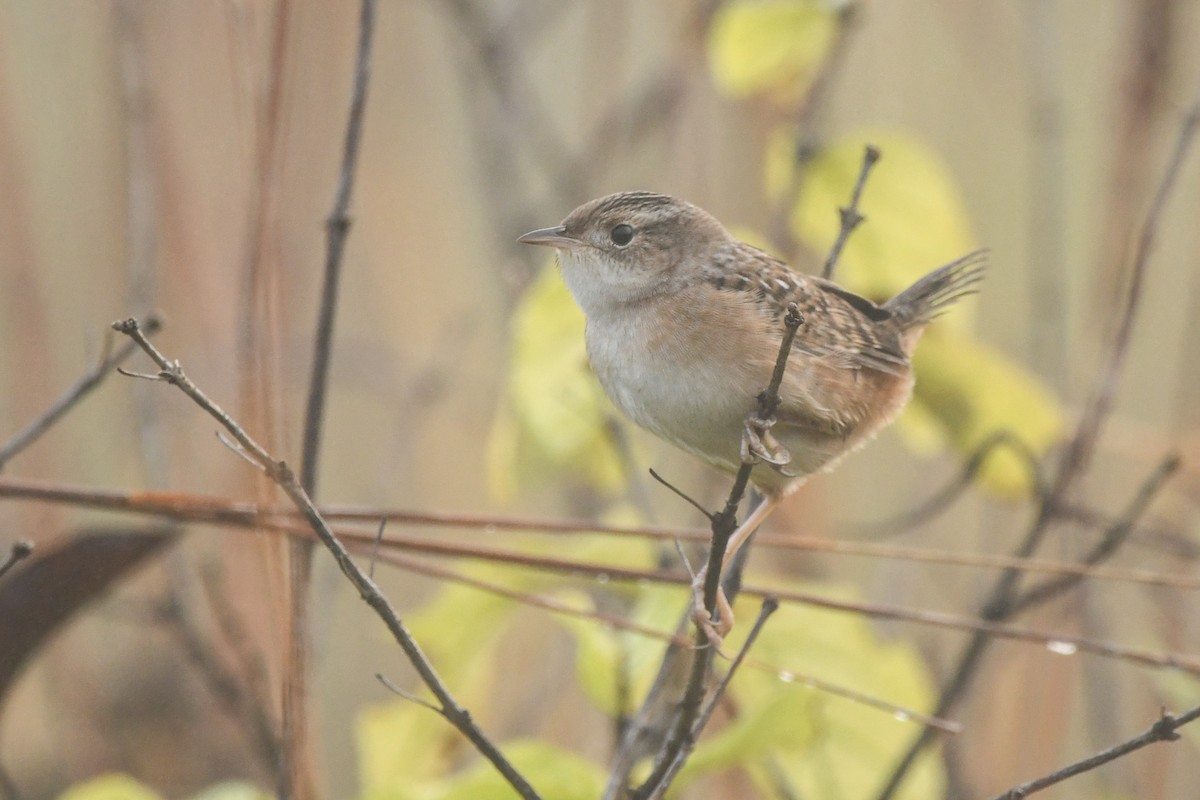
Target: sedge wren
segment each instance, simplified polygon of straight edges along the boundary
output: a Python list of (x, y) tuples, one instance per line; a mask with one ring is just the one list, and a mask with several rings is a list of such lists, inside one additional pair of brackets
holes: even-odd
[[(517, 241), (556, 248), (564, 281), (586, 316), (586, 348), (597, 378), (616, 406), (637, 424), (726, 472), (736, 472), (745, 459), (756, 460), (750, 479), (765, 497), (729, 541), (726, 560), (780, 501), (815, 471), (828, 469), (891, 422), (910, 398), (914, 382), (909, 359), (925, 326), (952, 303), (972, 291), (983, 272), (983, 253), (974, 253), (929, 274), (881, 306), (824, 279), (799, 274), (777, 259), (734, 238), (712, 215), (693, 205), (659, 193), (627, 192), (599, 198), (578, 207), (560, 225), (526, 233)], [(802, 314), (779, 392), (780, 403), (773, 420), (756, 420), (757, 396), (767, 385), (779, 353), (786, 309), (793, 302)]]

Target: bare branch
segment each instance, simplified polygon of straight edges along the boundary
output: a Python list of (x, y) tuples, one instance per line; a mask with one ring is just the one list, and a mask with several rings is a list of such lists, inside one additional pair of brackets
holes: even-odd
[[(687, 685), (672, 729), (656, 758), (651, 774), (630, 794), (637, 800), (653, 797), (667, 786), (666, 779), (676, 760), (680, 758), (697, 718), (705, 694), (707, 678), (715, 648), (708, 646), (708, 636), (702, 625), (696, 624), (696, 648)], [(721, 574), (726, 551), (730, 538), (737, 528), (736, 513), (748, 486), (750, 475), (756, 463), (746, 459), (739, 468), (723, 510), (711, 518), (712, 538), (705, 575), (703, 600), (704, 608), (710, 619), (716, 614), (721, 586)], [(760, 420), (773, 416), (779, 402), (778, 393), (796, 333), (804, 320), (795, 304), (789, 304), (784, 320), (784, 331), (772, 376), (767, 387), (758, 397)]]
[[(112, 352), (112, 333), (105, 336), (104, 348), (98, 361), (86, 372), (57, 400), (42, 414), (0, 447), (0, 472), (13, 457), (33, 443), (63, 417), (80, 401), (101, 383), (111, 370), (130, 356), (138, 348), (130, 341), (116, 351)], [(154, 335), (161, 327), (161, 321), (156, 315), (150, 315), (143, 325), (146, 335)]]
[[(1117, 332), (1102, 370), (1048, 494), (1042, 501), (1037, 515), (1015, 555), (1024, 559), (1034, 553), (1049, 530), (1057, 507), (1067, 500), (1076, 481), (1090, 463), (1101, 429), (1111, 407), (1140, 303), (1143, 282), (1163, 209), (1172, 193), (1200, 125), (1200, 101), (1199, 97), (1192, 104), (1179, 129), (1174, 145), (1140, 234), (1132, 266), (1132, 274), (1118, 321)], [(976, 671), (989, 642), (988, 634), (980, 633), (975, 636), (961, 655), (950, 682), (944, 688), (935, 713), (944, 717), (958, 700)], [(1005, 619), (1012, 611), (1017, 600), (1016, 587), (1021, 573), (1010, 569), (1001, 575), (983, 608), (981, 616), (990, 622)], [(927, 728), (914, 742), (894, 770), (878, 800), (891, 798), (920, 753), (934, 738)]]
[(763, 600), (757, 617), (745, 641), (735, 657), (730, 667), (705, 703), (693, 727), (685, 738), (682, 749), (668, 768), (656, 792), (652, 797), (659, 798), (663, 796), (690, 755), (698, 738), (703, 731), (737, 671), (759, 635), (767, 620), (778, 608), (778, 601), (769, 597)]
[(261, 464), (267, 474), (298, 507), (316, 535), (331, 553), (343, 573), (358, 591), (362, 598), (384, 622), (422, 679), (440, 703), (443, 716), (472, 742), (525, 800), (533, 800), (539, 796), (476, 724), (467, 710), (458, 703), (378, 587), (356, 564), (346, 549), (334, 534), (286, 462), (276, 460), (188, 378), (177, 361), (169, 361), (143, 335), (135, 319), (114, 323), (114, 329), (131, 337), (158, 365), (164, 377), (225, 427), (237, 442)]
[(837, 261), (846, 242), (853, 231), (866, 218), (859, 212), (858, 207), (865, 184), (872, 168), (881, 156), (879, 149), (869, 144), (864, 147), (863, 159), (859, 174), (854, 187), (849, 205), (838, 209), (840, 225), (839, 232), (822, 270), (822, 277), (828, 279), (832, 278)]
[(1151, 744), (1179, 739), (1178, 729), (1200, 717), (1200, 705), (1178, 716), (1172, 716), (1164, 711), (1159, 719), (1141, 734), (1089, 757), (1069, 765), (1046, 776), (1017, 786), (998, 796), (993, 800), (1019, 800), (1065, 780), (1093, 769)]

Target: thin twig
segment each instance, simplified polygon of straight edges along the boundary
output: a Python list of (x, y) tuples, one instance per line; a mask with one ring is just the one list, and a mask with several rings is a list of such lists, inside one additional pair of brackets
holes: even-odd
[[(356, 173), (370, 74), (370, 56), (375, 26), (376, 0), (361, 0), (354, 76), (340, 168), (332, 209), (326, 223), (327, 245), (302, 439), (300, 483), (310, 497), (316, 497), (317, 475), (335, 320), (345, 246), (350, 226), (349, 210)], [(297, 787), (300, 783), (300, 765), (310, 760), (307, 727), (307, 686), (310, 588), (313, 552), (311, 543), (292, 541), (289, 548), (288, 651), (283, 679), (283, 719), (284, 763), (281, 770), (283, 778)]]
[(11, 546), (9, 555), (0, 565), (0, 577), (2, 577), (18, 563), (33, 553), (33, 544), (27, 541), (19, 540)]
[(831, 279), (836, 268), (837, 261), (847, 240), (856, 227), (864, 221), (865, 217), (859, 212), (858, 207), (865, 184), (871, 170), (881, 156), (879, 149), (873, 145), (865, 145), (861, 168), (853, 190), (850, 205), (838, 208), (840, 225), (838, 236), (825, 262), (822, 272), (822, 278)]
[(161, 378), (175, 386), (228, 430), (235, 440), (262, 465), (266, 473), (298, 507), (316, 535), (331, 553), (343, 573), (359, 592), (360, 596), (384, 622), (426, 685), (438, 700), (441, 715), (471, 741), (525, 800), (538, 799), (538, 794), (475, 723), (467, 710), (458, 703), (379, 588), (356, 564), (350, 554), (334, 534), (286, 462), (276, 460), (223, 410), (197, 387), (185, 374), (178, 361), (170, 361), (142, 335), (136, 319), (114, 322), (114, 329), (133, 338), (159, 367)]
[(305, 419), (301, 469), (302, 483), (307, 493), (314, 496), (334, 324), (345, 246), (350, 225), (349, 208), (356, 174), (370, 74), (371, 48), (375, 26), (376, 0), (361, 0), (354, 81), (344, 141), (341, 166), (332, 209), (326, 222), (327, 246), (320, 306), (316, 331)]
[[(984, 622), (975, 617), (901, 608), (893, 605), (834, 600), (816, 594), (773, 587), (744, 586), (741, 594), (758, 597), (775, 596), (783, 602), (793, 602), (833, 611), (964, 632), (984, 631), (993, 637), (1044, 645), (1055, 644), (1085, 653), (1125, 661), (1152, 668), (1172, 669), (1200, 676), (1200, 658), (1156, 653), (1094, 640), (1010, 625)], [(231, 526), (243, 529), (266, 528), (300, 536), (313, 536), (310, 525), (274, 511), (255, 512), (252, 505), (209, 504), (211, 498), (172, 494), (173, 501), (143, 502), (118, 493), (68, 491), (22, 482), (21, 491), (14, 491), (13, 481), (0, 478), (0, 497), (22, 497), (168, 518), (172, 520)], [(441, 556), (476, 559), (558, 574), (640, 584), (691, 586), (691, 576), (682, 573), (586, 562), (518, 552), (508, 549), (455, 543), (393, 534), (381, 541), (381, 547)], [(344, 542), (368, 548), (375, 540), (375, 531), (338, 527), (335, 532)], [(380, 560), (388, 561), (386, 552)]]
[(386, 518), (381, 518), (379, 524), (374, 542), (372, 548), (368, 572), (368, 576), (373, 579), (374, 577), (375, 566), (379, 555), (380, 544), (383, 538), (387, 522)]
[(391, 692), (402, 698), (433, 711), (440, 714), (438, 707), (415, 695), (402, 689), (381, 673), (376, 673), (375, 677), (379, 683)]
[(1006, 448), (1019, 458), (1030, 477), (1036, 496), (1041, 497), (1046, 494), (1040, 473), (1038, 457), (1029, 446), (1009, 431), (999, 431), (989, 436), (976, 446), (959, 473), (951, 482), (915, 507), (885, 520), (854, 525), (855, 531), (877, 535), (897, 533), (918, 527), (938, 516), (973, 484), (978, 474), (990, 457), (1002, 448)]
[[(1193, 591), (1200, 589), (1200, 577), (1179, 573), (1160, 573), (1152, 570), (1117, 568), (984, 553), (964, 553), (871, 542), (840, 541), (813, 536), (761, 533), (755, 536), (756, 547), (783, 550), (902, 560), (952, 566), (993, 569), (1015, 569), (1031, 573), (1069, 575)], [(0, 476), (0, 498), (25, 498), (76, 506), (168, 517), (178, 521), (250, 526), (263, 518), (297, 516), (290, 508), (267, 507), (213, 496), (181, 493), (123, 492)], [(416, 511), (401, 509), (323, 505), (321, 511), (326, 520), (377, 524), (381, 518), (393, 523), (439, 527), (461, 527), (479, 532), (526, 531), (555, 535), (578, 534), (602, 534), (665, 541), (709, 542), (711, 530), (650, 526), (629, 527), (592, 521), (486, 514)], [(1059, 508), (1059, 513), (1076, 518), (1083, 514), (1086, 525), (1106, 530), (1116, 523), (1095, 511)], [(222, 442), (258, 470), (262, 468), (222, 433)]]
[[(1015, 554), (1022, 559), (1033, 555), (1051, 527), (1056, 508), (1067, 501), (1077, 479), (1089, 465), (1101, 430), (1112, 404), (1140, 303), (1143, 283), (1154, 241), (1165, 205), (1172, 193), (1200, 124), (1200, 98), (1196, 98), (1179, 128), (1175, 143), (1139, 236), (1131, 270), (1132, 274), (1118, 322), (1117, 331), (1096, 385), (1085, 408), (1047, 497), (1043, 499), (1037, 515)], [(982, 633), (976, 635), (961, 654), (950, 681), (943, 689), (935, 714), (945, 716), (957, 702), (977, 670), (989, 642), (989, 635)], [(983, 607), (981, 616), (988, 621), (1003, 620), (1017, 598), (1016, 587), (1021, 574), (1013, 569), (1001, 574)], [(926, 728), (911, 745), (892, 772), (877, 800), (889, 800), (899, 787), (918, 756), (935, 736)]]
[[(706, 681), (715, 648), (708, 647), (707, 631), (697, 622), (695, 636), (697, 649), (677, 717), (648, 778), (630, 794), (637, 800), (643, 800), (654, 796), (667, 785), (664, 780), (681, 754), (699, 713), (706, 689)], [(737, 528), (736, 512), (747, 489), (754, 462), (747, 459), (739, 468), (723, 510), (712, 517), (712, 537), (705, 576), (703, 600), (705, 610), (711, 620), (716, 614), (721, 583), (721, 572), (729, 539)], [(772, 376), (767, 387), (758, 397), (758, 417), (763, 420), (772, 417), (779, 403), (778, 393), (787, 364), (792, 344), (803, 318), (794, 302), (788, 305), (784, 318), (784, 330)]]
[(656, 472), (653, 468), (649, 468), (649, 473), (653, 479), (675, 494), (701, 513), (711, 522), (713, 519), (714, 515), (706, 509), (697, 501), (675, 486)]
[[(16, 455), (38, 439), (89, 393), (99, 385), (115, 366), (123, 362), (138, 348), (131, 341), (112, 352), (112, 333), (107, 333), (103, 351), (94, 365), (86, 372), (57, 400), (44, 412), (0, 447), (0, 471)], [(156, 315), (149, 315), (144, 324), (146, 335), (154, 335), (161, 327), (161, 321)]]
[(791, 228), (790, 220), (804, 182), (807, 166), (818, 151), (820, 138), (818, 130), (822, 113), (826, 107), (835, 79), (845, 64), (857, 11), (857, 3), (845, 3), (838, 13), (835, 35), (828, 54), (810, 83), (796, 115), (793, 149), (793, 166), (788, 186), (780, 195), (768, 224), (768, 238), (779, 251), (786, 254), (794, 252), (796, 244)]
[(1182, 714), (1174, 716), (1164, 711), (1158, 720), (1140, 735), (1060, 769), (1046, 776), (1019, 785), (998, 796), (993, 800), (1019, 800), (1072, 777), (1090, 770), (1154, 743), (1179, 739), (1178, 729), (1200, 717), (1200, 705)]
[[(938, 717), (948, 716), (965, 693), (980, 665), (985, 652), (995, 634), (989, 627), (1004, 622), (1019, 613), (1047, 601), (1078, 584), (1081, 579), (1070, 576), (1050, 580), (1034, 587), (1023, 594), (1017, 594), (1016, 579), (1020, 574), (1008, 569), (1001, 576), (980, 613), (981, 620), (987, 624), (976, 631), (964, 649), (949, 679), (942, 688), (934, 713)], [(1169, 458), (1143, 482), (1126, 512), (1105, 533), (1092, 555), (1098, 560), (1111, 556), (1127, 536), (1133, 525), (1165, 480), (1178, 466), (1177, 459)], [(933, 740), (936, 734), (931, 728), (925, 728), (914, 740), (891, 775), (879, 800), (886, 798), (894, 792), (917, 757)], [(1070, 653), (1082, 649), (1068, 636), (1055, 642)], [(1037, 519), (1044, 519), (1044, 511)]]
[(683, 749), (669, 766), (656, 793), (651, 797), (658, 798), (663, 796), (690, 755), (697, 741), (746, 656), (757, 639), (767, 620), (778, 608), (778, 601), (768, 596), (762, 603), (758, 615), (749, 632), (746, 640), (736, 655), (728, 670), (714, 689), (701, 710), (692, 729), (684, 741)]
[[(497, 583), (480, 579), (421, 560), (386, 552), (380, 558), (385, 564), (422, 575), (456, 583), (497, 596), (513, 600), (527, 606), (542, 609), (552, 614), (591, 620), (617, 630), (644, 637), (666, 641), (678, 647), (692, 649), (692, 640), (680, 633), (673, 633), (633, 622), (622, 616), (574, 606), (554, 598), (511, 589)], [(786, 683), (794, 683), (851, 701), (908, 720), (933, 726), (947, 733), (957, 733), (962, 730), (959, 724), (929, 716), (922, 713), (852, 689), (807, 675), (797, 673), (751, 658), (746, 661), (747, 666), (773, 675)], [(361, 543), (351, 544), (350, 550), (359, 550)], [(779, 601), (770, 594), (761, 599)]]
[[(1125, 511), (1115, 523), (1106, 531), (1093, 548), (1081, 561), (1082, 565), (1092, 566), (1110, 557), (1128, 538), (1136, 522), (1145, 512), (1147, 507), (1161, 489), (1164, 484), (1179, 468), (1181, 461), (1178, 455), (1171, 454), (1159, 466), (1143, 483)], [(1011, 604), (1013, 616), (1027, 609), (1044, 603), (1080, 584), (1086, 576), (1077, 572), (1048, 579), (1026, 590)]]

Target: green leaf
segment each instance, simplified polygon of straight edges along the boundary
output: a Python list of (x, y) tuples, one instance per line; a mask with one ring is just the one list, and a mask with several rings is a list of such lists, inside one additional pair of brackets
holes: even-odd
[(607, 426), (616, 413), (589, 367), (584, 342), (584, 317), (567, 290), (552, 263), (541, 272), (516, 308), (513, 317), (508, 391), (499, 406), (488, 446), (488, 474), (493, 495), (508, 500), (524, 485), (567, 474), (583, 481), (600, 491), (614, 495), (625, 487), (625, 473)]
[[(751, 654), (751, 660), (791, 671), (782, 676), (746, 664), (729, 687), (739, 711), (737, 719), (711, 737), (704, 738), (680, 776), (680, 787), (704, 773), (737, 764), (749, 767), (766, 795), (771, 784), (761, 766), (769, 756), (782, 769), (798, 797), (870, 797), (877, 792), (888, 771), (918, 730), (914, 724), (894, 719), (886, 712), (806, 686), (802, 676), (809, 676), (914, 710), (926, 710), (934, 701), (934, 685), (914, 647), (907, 642), (882, 641), (864, 618), (797, 605), (786, 605), (771, 617)], [(944, 778), (935, 756), (922, 761), (899, 797), (913, 799), (941, 796)], [(738, 624), (726, 644), (731, 652), (737, 649), (757, 611), (758, 601), (740, 600), (737, 605)], [(844, 599), (855, 599), (856, 593), (848, 587), (807, 585), (798, 588)]]
[(161, 796), (133, 778), (123, 774), (112, 773), (98, 777), (70, 788), (60, 796), (58, 800), (161, 800)]
[(732, 0), (721, 5), (714, 15), (709, 29), (707, 46), (710, 66), (714, 81), (720, 90), (735, 97), (763, 94), (790, 108), (801, 98), (830, 51), (837, 34), (837, 13), (830, 3), (813, 0)]
[[(911, 406), (922, 419), (923, 435), (928, 435), (928, 423), (934, 419), (947, 443), (964, 454), (972, 454), (987, 439), (999, 432), (1009, 432), (1040, 456), (1061, 438), (1065, 417), (1055, 395), (1036, 378), (995, 350), (959, 331), (933, 328), (922, 337), (912, 360), (917, 381)], [(1032, 476), (1024, 461), (1007, 448), (997, 448), (984, 463), (977, 479), (981, 485), (1003, 497), (1025, 497), (1032, 486)], [(909, 432), (903, 423), (900, 432)]]

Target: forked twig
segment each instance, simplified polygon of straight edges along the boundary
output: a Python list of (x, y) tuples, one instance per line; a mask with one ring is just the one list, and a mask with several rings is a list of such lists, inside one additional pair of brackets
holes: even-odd
[(849, 205), (838, 208), (840, 225), (837, 238), (823, 266), (822, 277), (831, 280), (842, 250), (851, 233), (865, 218), (858, 209), (859, 202), (869, 174), (881, 156), (880, 150), (872, 144), (865, 145), (861, 168), (853, 190)]
[(458, 703), (379, 588), (357, 565), (349, 553), (332, 531), (301, 485), (295, 473), (286, 462), (276, 460), (220, 407), (204, 393), (187, 377), (178, 361), (168, 360), (142, 333), (136, 320), (130, 319), (113, 323), (114, 330), (131, 337), (159, 367), (159, 378), (177, 387), (195, 403), (220, 423), (231, 435), (262, 467), (269, 478), (279, 486), (298, 508), (324, 546), (330, 551), (342, 572), (358, 591), (362, 598), (384, 622), (425, 684), (438, 700), (440, 714), (464, 735), (525, 800), (533, 800), (540, 796), (476, 724), (467, 710)]
[[(57, 422), (81, 400), (101, 383), (114, 367), (121, 363), (137, 350), (136, 345), (130, 342), (113, 352), (111, 345), (112, 333), (105, 336), (105, 344), (100, 357), (92, 367), (86, 372), (57, 400), (39, 416), (0, 447), (0, 471), (16, 455), (34, 442)], [(146, 335), (154, 335), (161, 327), (161, 320), (155, 315), (150, 315), (143, 325)]]
[(1174, 716), (1163, 711), (1159, 719), (1141, 734), (1089, 757), (1069, 765), (1041, 778), (1021, 784), (998, 796), (993, 800), (1019, 800), (1065, 780), (1093, 769), (1151, 744), (1164, 741), (1173, 741), (1179, 738), (1178, 729), (1200, 717), (1200, 705), (1182, 714)]
[[(655, 760), (655, 764), (649, 776), (630, 795), (636, 800), (645, 800), (655, 796), (665, 787), (668, 774), (677, 769), (674, 764), (681, 756), (695, 724), (705, 695), (707, 678), (715, 648), (709, 647), (708, 635), (701, 625), (697, 624), (695, 633), (696, 649), (687, 683), (674, 724)], [(721, 585), (721, 572), (729, 539), (737, 528), (737, 510), (748, 487), (751, 473), (755, 465), (752, 461), (744, 461), (740, 466), (722, 512), (711, 517), (712, 537), (705, 576), (703, 599), (705, 611), (711, 619), (716, 612)], [(760, 420), (772, 417), (779, 403), (779, 390), (796, 333), (804, 320), (795, 304), (789, 304), (784, 320), (784, 331), (772, 376), (767, 387), (758, 397)]]
[[(1038, 514), (1015, 553), (1020, 559), (1033, 555), (1051, 527), (1056, 509), (1067, 500), (1075, 483), (1090, 463), (1100, 431), (1111, 407), (1140, 303), (1142, 286), (1163, 210), (1174, 189), (1200, 126), (1200, 97), (1190, 107), (1182, 123), (1139, 236), (1124, 304), (1118, 320), (1117, 331), (1098, 379), (1047, 496), (1042, 499)], [(978, 668), (991, 637), (982, 633), (976, 635), (960, 655), (951, 680), (944, 687), (935, 712), (939, 716), (945, 715), (959, 699)], [(1016, 589), (1020, 573), (1010, 569), (1000, 576), (983, 608), (982, 617), (990, 621), (1004, 620), (1019, 601)], [(894, 769), (877, 800), (889, 800), (899, 787), (918, 756), (935, 736), (926, 728), (914, 741)]]

